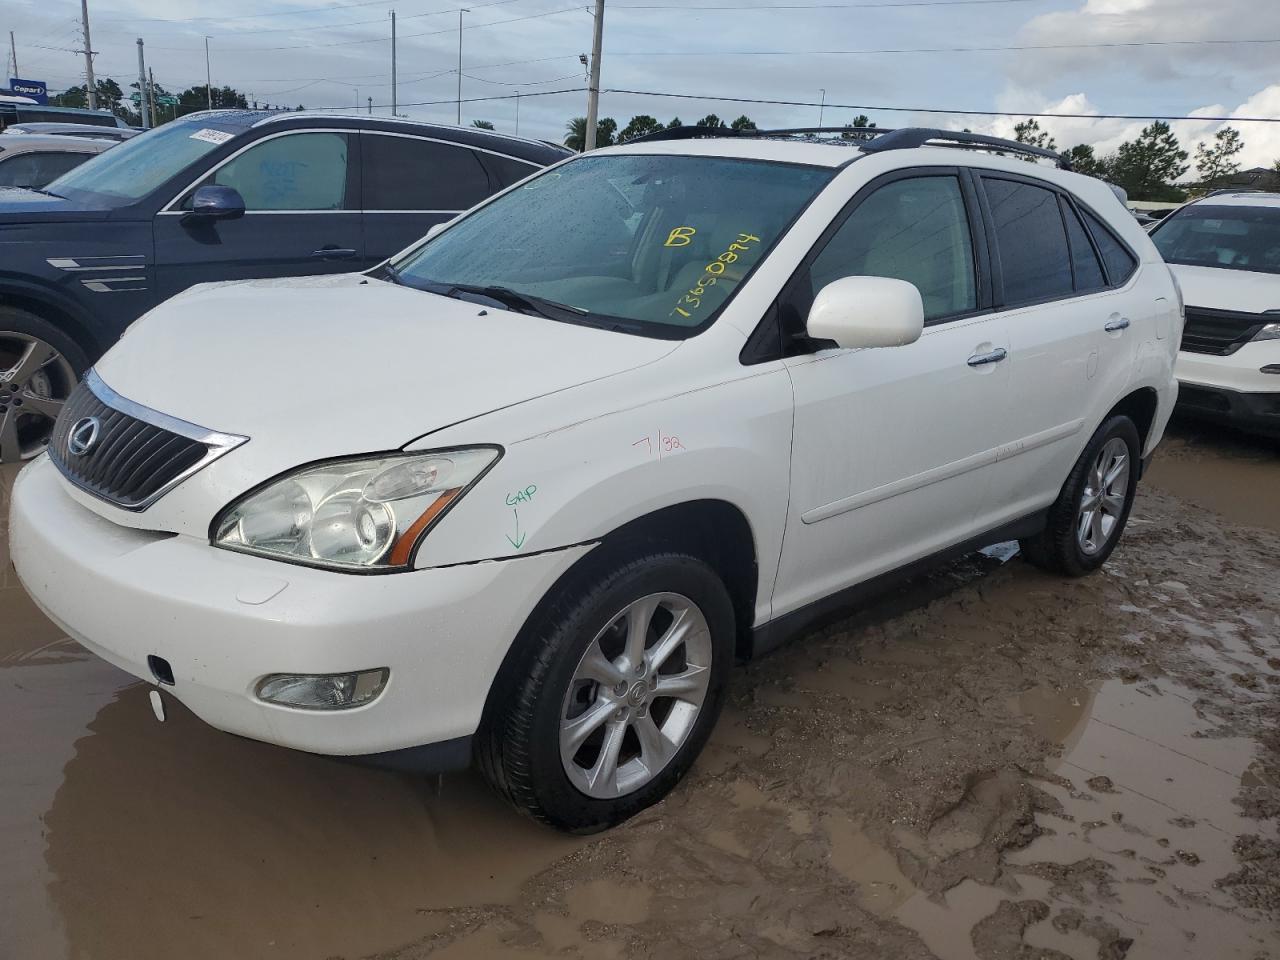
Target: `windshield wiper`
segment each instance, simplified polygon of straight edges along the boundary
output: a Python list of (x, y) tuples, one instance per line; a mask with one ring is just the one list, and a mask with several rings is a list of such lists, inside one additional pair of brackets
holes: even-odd
[(392, 264), (388, 262), (382, 268), (383, 276), (382, 278), (399, 285), (405, 285), (403, 280), (399, 272)]
[(589, 311), (581, 308), (525, 293), (519, 292), (508, 287), (496, 285), (451, 284), (452, 290), (486, 297), (520, 312), (528, 313), (555, 320), (565, 319), (566, 312), (576, 319), (589, 315)]

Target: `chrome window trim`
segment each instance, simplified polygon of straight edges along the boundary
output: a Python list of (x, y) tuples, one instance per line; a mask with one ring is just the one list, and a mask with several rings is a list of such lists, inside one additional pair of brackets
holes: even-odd
[(137, 513), (143, 512), (162, 497), (211, 463), (248, 441), (248, 437), (212, 430), (150, 408), (122, 396), (103, 381), (94, 367), (85, 374), (84, 381), (89, 390), (104, 404), (135, 419), (205, 445), (208, 451), (197, 463), (183, 471), (144, 500), (135, 505), (125, 506), (96, 492), (60, 470), (60, 475), (79, 489), (119, 509)]

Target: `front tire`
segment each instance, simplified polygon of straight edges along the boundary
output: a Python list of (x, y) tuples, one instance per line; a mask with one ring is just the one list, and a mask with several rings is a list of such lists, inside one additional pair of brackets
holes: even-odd
[(544, 605), (518, 640), (513, 660), (505, 664), (477, 740), (477, 760), (484, 776), (517, 807), (537, 819), (568, 832), (587, 833), (613, 827), (661, 799), (680, 781), (701, 751), (721, 710), (733, 654), (734, 614), (729, 595), (719, 577), (702, 561), (682, 553), (654, 553), (615, 563), (585, 582), (580, 580)]
[(1022, 554), (1032, 564), (1048, 571), (1074, 577), (1082, 576), (1101, 567), (1118, 544), (1133, 504), (1138, 478), (1141, 444), (1136, 426), (1128, 416), (1118, 415), (1111, 418), (1097, 430), (1075, 464), (1056, 501), (1050, 509), (1046, 529), (1034, 537), (1020, 541)]
[(32, 459), (47, 448), (57, 414), (87, 367), (88, 360), (83, 350), (73, 339), (44, 319), (18, 307), (0, 304), (0, 463), (12, 463)]

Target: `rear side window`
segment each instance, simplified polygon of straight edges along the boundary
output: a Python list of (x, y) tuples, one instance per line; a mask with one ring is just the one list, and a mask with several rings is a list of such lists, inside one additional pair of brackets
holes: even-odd
[(1103, 257), (1111, 285), (1120, 285), (1127, 281), (1137, 267), (1137, 261), (1133, 255), (1097, 217), (1085, 210), (1084, 217)]
[(488, 177), (475, 152), (463, 147), (414, 138), (366, 133), (363, 138), (363, 201), (365, 210), (408, 211), (459, 211), (473, 206), (490, 193)]
[(1074, 209), (1064, 201), (1063, 209), (1071, 251), (1076, 292), (1089, 292), (1105, 288), (1107, 284), (1102, 268), (1088, 234)]
[(536, 172), (540, 166), (492, 154), (479, 153), (480, 158), (491, 174), (496, 187), (504, 188), (520, 181)]
[(1003, 279), (1004, 303), (1011, 304), (1048, 300), (1070, 295), (1074, 288), (1069, 247), (1056, 192), (1026, 183), (984, 177), (983, 181), (994, 222)]
[(0, 186), (42, 188), (87, 159), (91, 153), (53, 152), (30, 152), (5, 160), (0, 154)]
[(809, 270), (814, 295), (832, 281), (848, 276), (863, 275), (897, 278), (912, 283), (921, 292), (926, 322), (970, 311), (976, 308), (976, 289), (972, 241), (961, 189), (956, 176), (913, 177), (888, 183), (861, 202), (814, 260)]

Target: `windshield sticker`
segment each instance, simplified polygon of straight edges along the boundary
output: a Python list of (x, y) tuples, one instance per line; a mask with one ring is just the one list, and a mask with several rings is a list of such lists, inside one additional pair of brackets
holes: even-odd
[(696, 228), (688, 226), (677, 226), (671, 230), (669, 235), (663, 245), (666, 247), (681, 247), (689, 245), (692, 237), (696, 234)]
[[(729, 245), (728, 249), (714, 260), (707, 264), (701, 277), (678, 302), (669, 315), (678, 314), (685, 318), (692, 318), (692, 310), (696, 310), (701, 304), (701, 299), (708, 287), (716, 285), (718, 278), (725, 275), (728, 265), (737, 262), (741, 254), (758, 249), (750, 244), (760, 244), (760, 237), (746, 233), (739, 233), (737, 240)], [(735, 282), (741, 279), (741, 275), (728, 277)]]
[(190, 135), (190, 139), (197, 140), (214, 144), (221, 144), (234, 138), (233, 134), (209, 128), (203, 128)]

